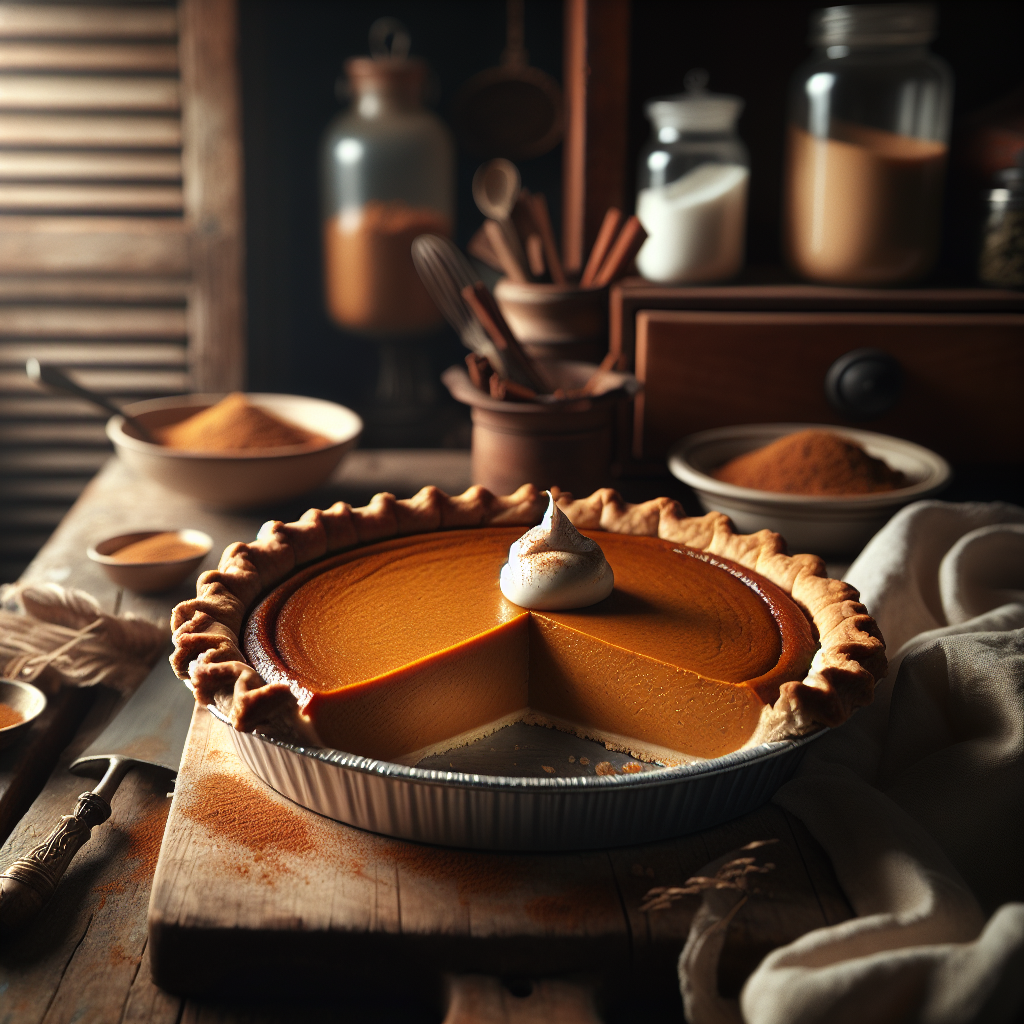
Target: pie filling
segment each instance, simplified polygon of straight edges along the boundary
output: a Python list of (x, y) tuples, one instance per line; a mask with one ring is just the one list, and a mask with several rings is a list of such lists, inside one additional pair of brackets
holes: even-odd
[(719, 756), (739, 748), (753, 734), (765, 703), (774, 703), (781, 683), (806, 676), (816, 646), (808, 620), (788, 595), (767, 581), (733, 563), (655, 538), (585, 531), (599, 543), (616, 576), (613, 595), (593, 606), (573, 611), (528, 611), (508, 601), (498, 589), (499, 571), (520, 528), (477, 528), (401, 538), (364, 547), (318, 562), (277, 587), (254, 611), (245, 630), (246, 654), (266, 681), (287, 681), (325, 744), (353, 754), (407, 764), (472, 741), (518, 720), (548, 725), (601, 741), (643, 759), (671, 763)]

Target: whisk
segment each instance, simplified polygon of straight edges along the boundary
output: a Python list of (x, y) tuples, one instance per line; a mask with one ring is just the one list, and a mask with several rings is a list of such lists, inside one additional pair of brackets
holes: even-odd
[(486, 359), (501, 377), (508, 377), (508, 370), (505, 360), (461, 295), (462, 288), (475, 285), (480, 279), (459, 249), (449, 240), (433, 234), (423, 234), (414, 239), (411, 249), (413, 262), (422, 281), (441, 313), (458, 334), (466, 347)]

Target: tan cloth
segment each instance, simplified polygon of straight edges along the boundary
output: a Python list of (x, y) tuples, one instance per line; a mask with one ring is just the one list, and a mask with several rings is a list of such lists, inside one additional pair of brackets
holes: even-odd
[(711, 999), (709, 1013), (690, 1013), (691, 1024), (731, 1018), (753, 1024), (905, 1024), (995, 1024), (1020, 1020), (1024, 1003), (1024, 727), (1024, 511), (1016, 506), (922, 502), (902, 510), (869, 544), (847, 575), (880, 625), (891, 656), (891, 669), (872, 702), (842, 727), (811, 745), (796, 777), (779, 791), (774, 800), (802, 820), (829, 854), (839, 880), (857, 916), (842, 924), (814, 931), (768, 955), (747, 982), (738, 1005)]
[(1018, 1020), (1024, 1001), (1021, 966), (1024, 944), (1024, 894), (1024, 510), (1005, 505), (958, 505), (923, 501), (902, 511), (872, 540), (846, 576), (879, 623), (892, 655), (891, 668), (872, 705), (810, 748), (797, 777), (779, 791), (775, 800), (802, 820), (828, 852), (857, 917), (840, 925), (815, 931), (770, 955), (749, 980), (740, 998), (743, 1017), (751, 1024), (810, 1022), (990, 1022)]

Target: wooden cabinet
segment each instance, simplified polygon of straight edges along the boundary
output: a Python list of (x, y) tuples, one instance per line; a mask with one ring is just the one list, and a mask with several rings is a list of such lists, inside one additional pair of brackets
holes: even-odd
[[(743, 422), (811, 422), (856, 425), (920, 442), (960, 465), (1016, 465), (1024, 462), (1024, 296), (973, 289), (884, 291), (818, 288), (801, 285), (669, 289), (632, 281), (616, 288), (612, 300), (612, 349), (620, 355), (620, 365), (632, 367), (646, 388), (634, 406), (629, 454), (636, 465), (661, 466), (672, 442), (697, 430)], [(893, 405), (878, 416), (857, 419), (838, 413), (826, 397), (826, 376), (837, 359), (862, 348), (884, 353), (898, 363), (903, 381)]]

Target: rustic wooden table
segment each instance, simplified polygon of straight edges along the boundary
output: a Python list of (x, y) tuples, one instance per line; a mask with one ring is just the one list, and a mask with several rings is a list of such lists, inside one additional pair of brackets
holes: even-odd
[[(777, 840), (770, 857), (776, 866), (731, 924), (719, 969), (719, 990), (732, 995), (767, 950), (820, 926), (852, 915), (825, 856), (801, 824), (773, 805), (714, 829), (675, 841), (597, 853), (517, 857), (513, 899), (505, 898), (498, 915), (506, 950), (514, 950), (515, 978), (497, 962), (491, 975), (426, 977), (414, 969), (415, 945), (402, 955), (401, 938), (373, 976), (332, 966), (328, 985), (311, 983), (308, 970), (290, 981), (273, 962), (261, 965), (275, 983), (258, 992), (240, 992), (230, 979), (230, 949), (224, 949), (225, 984), (207, 998), (173, 995), (153, 983), (148, 951), (147, 910), (170, 801), (166, 779), (142, 770), (130, 772), (114, 798), (112, 819), (94, 831), (39, 920), (23, 933), (0, 941), (0, 1023), (13, 1024), (80, 1022), (222, 1022), (362, 1020), (441, 1021), (457, 1024), (553, 1020), (588, 1022), (642, 1014), (648, 1021), (683, 1019), (674, 966), (701, 898), (687, 895), (661, 911), (641, 912), (644, 896), (651, 887), (681, 885), (703, 866), (753, 840)], [(172, 605), (191, 592), (191, 582), (178, 593), (149, 597), (121, 594), (84, 555), (90, 543), (134, 529), (196, 527), (215, 538), (214, 555), (230, 541), (251, 538), (266, 518), (289, 518), (340, 498), (361, 505), (380, 489), (406, 497), (428, 482), (455, 494), (469, 484), (469, 460), (465, 451), (354, 452), (324, 490), (290, 506), (247, 515), (214, 513), (133, 475), (115, 458), (100, 472), (30, 566), (24, 582), (55, 582), (90, 592), (106, 610), (130, 611), (164, 622)], [(66, 768), (117, 710), (119, 698), (107, 691), (75, 691), (58, 696), (22, 742), (0, 754), (0, 868), (27, 852), (89, 785)], [(399, 872), (370, 900), (385, 900), (398, 916), (430, 914), (432, 900), (459, 904), (445, 926), (472, 942), (481, 919), (496, 918), (493, 886), (463, 884), (460, 875), (476, 871), (473, 854), (438, 857), (437, 876), (404, 889)], [(551, 943), (537, 943), (537, 905), (545, 907), (544, 937), (600, 937), (575, 964), (572, 975), (552, 978)], [(665, 492), (664, 481), (631, 482), (632, 501)], [(503, 871), (502, 855), (491, 855), (490, 870)], [(581, 880), (594, 879), (591, 895), (581, 891)], [(394, 849), (377, 858), (395, 860)]]

